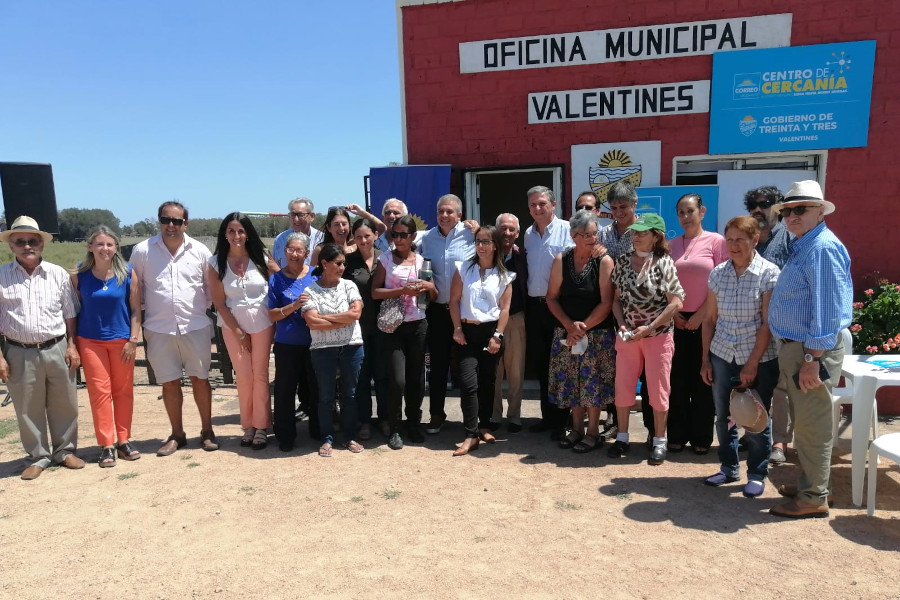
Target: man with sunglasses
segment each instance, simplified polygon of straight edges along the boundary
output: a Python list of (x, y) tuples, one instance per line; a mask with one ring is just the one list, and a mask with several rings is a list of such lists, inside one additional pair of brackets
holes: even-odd
[[(782, 269), (790, 254), (789, 242), (793, 237), (781, 221), (779, 213), (772, 208), (776, 204), (782, 203), (784, 197), (776, 186), (763, 186), (745, 192), (744, 203), (749, 215), (758, 221), (760, 228), (760, 239), (755, 249), (761, 256)], [(771, 424), (772, 448), (769, 460), (773, 463), (783, 464), (786, 460), (785, 451), (793, 436), (793, 429), (790, 416), (787, 392), (787, 384), (785, 376), (781, 374), (778, 385), (774, 388), (771, 404)]]
[(309, 251), (306, 258), (306, 263), (309, 264), (312, 251), (323, 239), (323, 232), (310, 226), (315, 218), (314, 205), (310, 199), (301, 197), (290, 201), (288, 205), (288, 215), (292, 227), (282, 232), (275, 238), (272, 251), (273, 257), (280, 267), (285, 267), (287, 263), (285, 255), (285, 248), (287, 236), (293, 232), (303, 233), (309, 237)]
[(575, 204), (575, 212), (582, 210), (587, 210), (594, 213), (598, 218), (600, 215), (599, 204), (597, 196), (593, 191), (587, 190), (589, 191), (583, 191), (577, 198)]
[(831, 460), (833, 416), (831, 388), (840, 379), (844, 349), (840, 331), (850, 325), (852, 313), (852, 286), (850, 274), (850, 258), (844, 245), (825, 225), (824, 217), (835, 210), (834, 203), (825, 200), (817, 181), (808, 180), (794, 183), (782, 201), (771, 208), (780, 212), (786, 228), (797, 238), (790, 242), (790, 255), (779, 276), (769, 304), (768, 324), (773, 336), (781, 341), (779, 353), (779, 369), (785, 374), (793, 418), (795, 441), (801, 472), (797, 485), (781, 485), (777, 491), (790, 499), (769, 509), (771, 514), (791, 518), (827, 517)]
[(20, 439), (26, 453), (28, 465), (20, 476), (24, 480), (34, 480), (53, 463), (72, 469), (84, 468), (84, 461), (76, 456), (78, 407), (74, 374), (81, 362), (75, 344), (76, 320), (78, 304), (67, 270), (42, 260), (43, 245), (53, 239), (51, 234), (41, 231), (36, 220), (22, 215), (14, 221), (10, 229), (0, 233), (0, 241), (7, 241), (15, 259), (0, 268), (0, 331), (5, 339), (5, 347), (0, 357), (0, 380), (7, 382), (19, 425)]
[(188, 444), (182, 418), (183, 397), (181, 384), (182, 372), (189, 377), (201, 421), (201, 448), (206, 451), (218, 450), (218, 444), (212, 428), (211, 413), (211, 388), (208, 380), (211, 361), (211, 324), (206, 312), (211, 303), (206, 279), (207, 267), (211, 254), (208, 247), (185, 234), (188, 223), (188, 211), (179, 201), (168, 201), (157, 209), (161, 233), (136, 245), (132, 253), (133, 272), (140, 282), (145, 310), (144, 334), (148, 359), (158, 380), (162, 382), (163, 401), (171, 426), (171, 435), (157, 451), (157, 456), (168, 456)]

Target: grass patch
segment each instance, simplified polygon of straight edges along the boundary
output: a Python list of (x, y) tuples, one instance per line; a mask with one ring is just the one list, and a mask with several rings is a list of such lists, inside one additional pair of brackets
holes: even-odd
[(127, 473), (123, 473), (118, 475), (117, 477), (120, 481), (134, 478), (138, 476), (138, 473), (134, 472), (129, 472)]
[(254, 494), (256, 490), (254, 487), (250, 486), (242, 486), (238, 491), (247, 495), (252, 495)]
[(401, 491), (392, 488), (388, 488), (377, 494), (386, 500), (392, 500), (396, 499), (401, 495)]
[(194, 468), (200, 466), (200, 463), (194, 462), (192, 462), (185, 465), (189, 468)]
[(214, 396), (212, 400), (214, 401), (212, 402), (223, 402), (228, 400), (228, 398), (227, 397), (219, 396)]
[(355, 496), (351, 498), (350, 501), (354, 503), (362, 502), (363, 501), (363, 497), (361, 496)]
[(562, 500), (557, 500), (554, 505), (556, 509), (564, 511), (580, 510), (582, 505), (578, 505)]
[(487, 540), (485, 536), (475, 536), (474, 541), (477, 543), (481, 543)]
[(181, 455), (181, 460), (182, 460), (186, 461), (191, 459), (192, 458), (192, 454), (189, 453)]
[(18, 427), (16, 419), (8, 419), (0, 421), (0, 438), (4, 438), (12, 433), (18, 431)]
[(624, 493), (617, 494), (616, 497), (619, 500), (631, 500), (632, 498), (632, 494), (628, 492), (622, 492)]
[(379, 455), (385, 453), (386, 449), (382, 447), (375, 447), (369, 450), (369, 452), (373, 454)]

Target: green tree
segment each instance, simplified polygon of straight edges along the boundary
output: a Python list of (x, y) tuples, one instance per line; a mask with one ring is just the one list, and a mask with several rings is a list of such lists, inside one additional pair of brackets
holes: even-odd
[(69, 208), (58, 211), (58, 217), (61, 241), (74, 241), (86, 238), (90, 232), (100, 225), (105, 225), (119, 235), (121, 232), (120, 221), (111, 211), (104, 209), (90, 209)]

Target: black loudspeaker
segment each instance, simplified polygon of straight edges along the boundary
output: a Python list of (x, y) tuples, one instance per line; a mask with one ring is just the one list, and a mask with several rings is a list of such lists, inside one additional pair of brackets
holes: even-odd
[(20, 216), (26, 215), (36, 220), (42, 231), (55, 234), (59, 233), (56, 199), (51, 165), (35, 163), (8, 163), (0, 163), (0, 188), (2, 192), (7, 228)]

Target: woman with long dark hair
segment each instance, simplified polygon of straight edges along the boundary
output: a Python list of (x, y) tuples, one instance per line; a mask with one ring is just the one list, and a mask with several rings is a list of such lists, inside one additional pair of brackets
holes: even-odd
[(389, 253), (383, 253), (379, 258), (372, 284), (372, 297), (376, 300), (402, 298), (403, 322), (391, 333), (385, 334), (388, 365), (388, 416), (390, 423), (389, 448), (397, 450), (403, 448), (403, 440), (400, 434), (403, 398), (406, 397), (407, 430), (410, 442), (424, 443), (424, 435), (421, 429), (421, 407), (424, 394), (424, 363), (427, 329), (427, 323), (424, 310), (418, 306), (416, 300), (420, 293), (427, 292), (432, 301), (438, 296), (433, 282), (420, 280), (419, 274), (425, 258), (415, 252), (416, 221), (406, 214), (392, 223), (391, 238), (395, 248)]
[(364, 447), (354, 440), (357, 424), (357, 409), (355, 396), (358, 377), (364, 354), (362, 335), (359, 320), (362, 310), (362, 299), (355, 284), (351, 281), (342, 277), (346, 264), (346, 255), (342, 247), (334, 242), (322, 245), (315, 271), (320, 278), (306, 290), (309, 299), (302, 308), (302, 313), (311, 331), (311, 359), (316, 371), (319, 391), (318, 405), (319, 423), (322, 444), (319, 449), (319, 456), (332, 457), (333, 431), (332, 405), (335, 400), (335, 381), (340, 367), (341, 403), (341, 435), (343, 439), (343, 447), (353, 453), (362, 452)]
[(313, 249), (310, 264), (314, 266), (318, 264), (318, 254), (323, 245), (329, 243), (337, 243), (347, 254), (355, 250), (355, 242), (351, 233), (350, 213), (345, 207), (339, 206), (334, 206), (329, 208), (323, 226), (323, 236), (322, 241)]
[(456, 344), (461, 390), (461, 405), (466, 437), (452, 456), (462, 456), (477, 448), (481, 440), (491, 444), (496, 440), (490, 430), (490, 420), (493, 409), (495, 379), (503, 338), (503, 333), (508, 321), (512, 289), (511, 284), (517, 274), (508, 271), (499, 250), (502, 242), (499, 231), (491, 225), (484, 225), (475, 231), (474, 239), (476, 254), (472, 259), (459, 262), (451, 284), (449, 309), (454, 328), (453, 340)]
[(235, 371), (243, 435), (241, 439), (242, 446), (260, 450), (267, 446), (267, 429), (272, 425), (268, 379), (270, 351), (274, 332), (267, 308), (268, 280), (270, 275), (280, 270), (276, 262), (268, 253), (251, 220), (241, 212), (231, 212), (223, 219), (219, 228), (215, 250), (209, 261), (208, 278), (212, 299), (218, 314), (218, 324), (221, 329), (228, 353)]
[(141, 290), (138, 280), (119, 252), (119, 239), (110, 228), (100, 225), (88, 238), (86, 255), (72, 278), (73, 285), (81, 299), (81, 311), (79, 315), (76, 340), (83, 367), (97, 439), (101, 449), (98, 461), (100, 467), (113, 467), (117, 457), (130, 461), (140, 458), (140, 453), (130, 443), (134, 399), (133, 394), (134, 359), (141, 328)]

